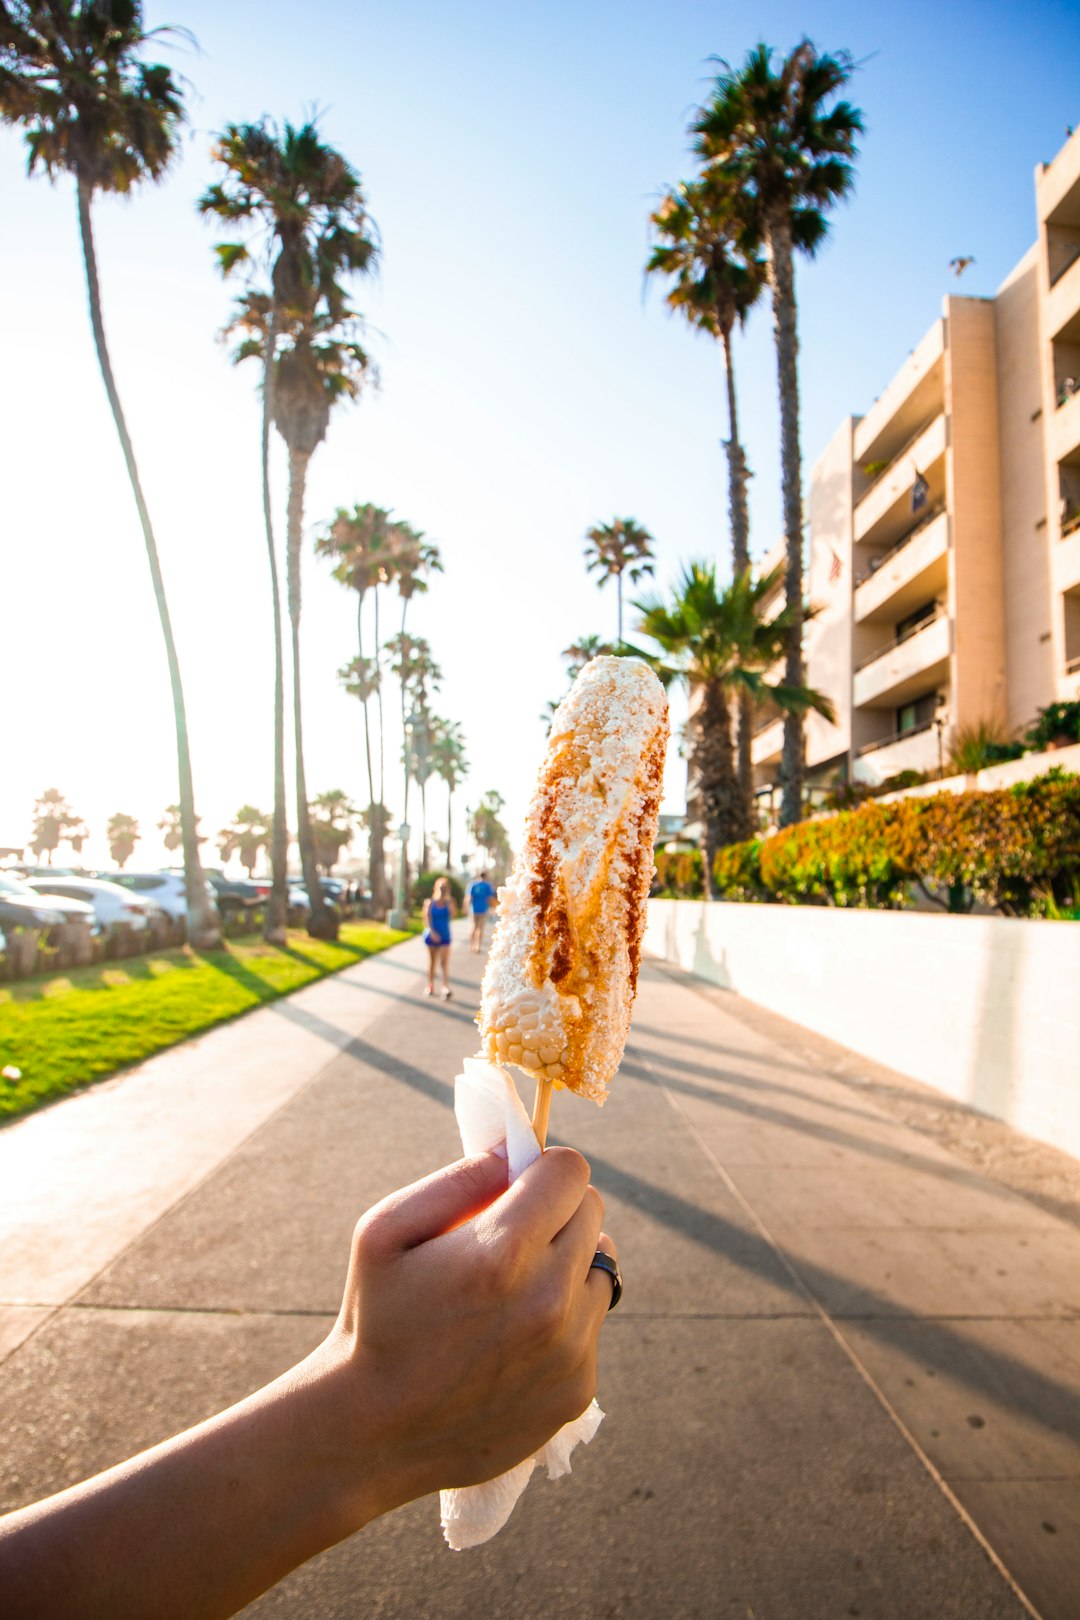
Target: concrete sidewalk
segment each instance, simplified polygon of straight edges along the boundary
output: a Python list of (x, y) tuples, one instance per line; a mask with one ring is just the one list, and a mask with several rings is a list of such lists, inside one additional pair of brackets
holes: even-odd
[[(970, 1167), (789, 1044), (790, 1027), (653, 965), (644, 973), (631, 1047), (605, 1110), (559, 1095), (552, 1133), (588, 1154), (622, 1258), (627, 1294), (603, 1332), (600, 1397), (609, 1417), (566, 1481), (533, 1483), (505, 1531), (487, 1547), (455, 1556), (442, 1545), (435, 1502), (415, 1503), (313, 1561), (247, 1611), (258, 1615), (577, 1620), (612, 1617), (780, 1620), (948, 1620), (1080, 1614), (1080, 1239), (1077, 1228)], [(375, 1198), (458, 1154), (450, 1087), (461, 1057), (474, 1049), (478, 960), (454, 951), (455, 1001), (433, 1005), (421, 997), (423, 946), (413, 941), (160, 1059), (114, 1085), (107, 1119), (86, 1094), (0, 1133), (0, 1348), (0, 1506), (9, 1507), (66, 1484), (197, 1419), (277, 1373), (321, 1338), (338, 1306), (352, 1222)], [(24, 1145), (34, 1157), (34, 1196), (21, 1221), (10, 1191)], [(79, 1163), (108, 1148), (104, 1169), (80, 1175)]]

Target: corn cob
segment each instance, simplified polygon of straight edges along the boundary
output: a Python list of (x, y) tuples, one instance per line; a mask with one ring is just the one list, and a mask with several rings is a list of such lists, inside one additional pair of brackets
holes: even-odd
[(602, 1104), (624, 1051), (636, 983), (645, 905), (650, 885), (668, 727), (666, 698), (657, 677), (639, 659), (604, 657), (587, 663), (555, 715), (530, 813), (523, 848), (499, 897), (498, 921), (483, 982), (479, 1022), (484, 1053), (492, 1062), (516, 1066), (544, 1083), (567, 1087)]

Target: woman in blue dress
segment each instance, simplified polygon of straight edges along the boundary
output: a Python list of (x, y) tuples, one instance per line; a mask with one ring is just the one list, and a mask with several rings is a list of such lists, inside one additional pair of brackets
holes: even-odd
[(432, 898), (424, 903), (423, 920), (425, 927), (424, 941), (429, 950), (428, 983), (425, 990), (426, 996), (434, 996), (436, 971), (441, 968), (443, 983), (441, 998), (448, 1001), (451, 996), (449, 977), (449, 961), (451, 941), (451, 921), (455, 908), (449, 880), (440, 876), (435, 883)]

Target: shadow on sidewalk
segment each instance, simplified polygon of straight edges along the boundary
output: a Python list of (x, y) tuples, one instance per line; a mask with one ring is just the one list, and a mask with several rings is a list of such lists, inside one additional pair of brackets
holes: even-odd
[[(1072, 1389), (1006, 1353), (993, 1351), (968, 1336), (953, 1322), (896, 1313), (894, 1304), (859, 1280), (856, 1285), (867, 1307), (856, 1319), (861, 1330), (898, 1353), (911, 1354), (910, 1336), (913, 1323), (923, 1329), (917, 1351), (923, 1369), (958, 1380), (971, 1394), (1003, 1405), (1050, 1433), (1080, 1445), (1080, 1402)], [(849, 1286), (856, 1280), (803, 1259), (792, 1260), (751, 1225), (726, 1218), (593, 1154), (589, 1158), (598, 1191), (624, 1201), (667, 1229), (675, 1231), (748, 1273), (771, 1280), (802, 1306), (809, 1300), (831, 1319), (822, 1302), (840, 1285)], [(340, 1052), (449, 1109), (454, 1105), (451, 1085), (417, 1066), (286, 1001), (272, 1003), (273, 1010), (328, 1040)], [(653, 1087), (662, 1084), (657, 1076), (646, 1073), (639, 1078)]]

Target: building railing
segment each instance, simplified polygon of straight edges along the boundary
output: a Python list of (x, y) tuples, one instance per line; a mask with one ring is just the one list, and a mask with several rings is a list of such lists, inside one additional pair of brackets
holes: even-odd
[(1061, 523), (1060, 538), (1064, 539), (1080, 528), (1080, 507), (1078, 507), (1063, 518)]
[(935, 410), (897, 451), (889, 457), (884, 467), (874, 475), (866, 490), (858, 498), (855, 504), (859, 505), (895, 467), (933, 424), (942, 413), (940, 406)]
[(1049, 276), (1049, 284), (1051, 288), (1064, 276), (1080, 256), (1080, 243), (1074, 243), (1071, 251), (1055, 271)]
[(937, 505), (880, 557), (869, 564), (867, 570), (856, 577), (855, 584), (856, 589), (876, 574), (884, 564), (901, 551), (946, 510), (944, 501)]
[(1080, 673), (1080, 655), (1067, 660), (1065, 664), (1065, 671), (1066, 675), (1070, 675)]
[(898, 647), (917, 636), (932, 625), (948, 615), (945, 605), (938, 604), (933, 613), (917, 623), (891, 641), (863, 659), (855, 665), (855, 672), (861, 671)]
[(751, 738), (755, 739), (771, 728), (779, 721), (783, 719), (783, 711), (779, 711), (777, 714), (773, 715), (767, 719), (760, 720), (754, 726), (751, 732)]
[(930, 731), (935, 725), (934, 721), (930, 720), (872, 741), (862, 746), (855, 751), (858, 758), (877, 750), (887, 747), (911, 737)]

